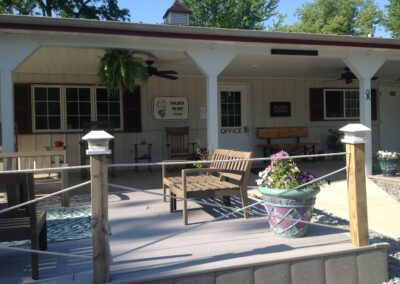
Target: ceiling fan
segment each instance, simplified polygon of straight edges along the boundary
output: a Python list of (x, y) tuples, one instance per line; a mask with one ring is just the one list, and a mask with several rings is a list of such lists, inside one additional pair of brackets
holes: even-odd
[[(353, 81), (359, 79), (354, 75), (356, 74), (352, 73), (348, 67), (346, 67), (344, 68), (345, 72), (343, 73), (341, 73), (340, 78), (336, 79), (337, 80), (344, 80), (346, 84), (351, 84)], [(377, 78), (379, 77), (373, 77), (370, 79), (375, 80), (379, 79)]]
[(172, 80), (177, 80), (178, 78), (177, 76), (173, 76), (178, 74), (176, 71), (172, 70), (159, 70), (155, 67), (153, 66), (154, 62), (153, 60), (146, 60), (147, 68), (147, 69), (149, 76), (156, 76), (167, 79)]

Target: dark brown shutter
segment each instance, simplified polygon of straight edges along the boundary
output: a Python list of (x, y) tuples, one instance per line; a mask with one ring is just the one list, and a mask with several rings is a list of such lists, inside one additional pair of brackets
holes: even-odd
[(17, 128), (18, 134), (28, 134), (32, 133), (32, 123), (31, 100), (31, 84), (14, 84), (14, 120), (16, 124)]
[(377, 93), (376, 89), (372, 89), (371, 92), (371, 119), (373, 120), (377, 120)]
[(309, 104), (310, 110), (310, 121), (323, 121), (324, 119), (324, 106), (323, 89), (321, 88), (310, 88)]
[(132, 92), (126, 91), (123, 95), (123, 100), (124, 132), (142, 132), (141, 119), (141, 90), (139, 86)]

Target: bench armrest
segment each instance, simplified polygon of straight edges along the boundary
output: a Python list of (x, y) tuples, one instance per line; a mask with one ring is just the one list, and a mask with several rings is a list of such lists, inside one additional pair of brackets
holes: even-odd
[(167, 166), (169, 165), (165, 164), (164, 163), (171, 162), (186, 162), (189, 160), (164, 160), (162, 161), (163, 165), (162, 163), (162, 178), (168, 177), (167, 176)]
[(182, 172), (182, 178), (187, 176), (188, 174), (197, 173), (228, 173), (240, 175), (244, 175), (245, 173), (245, 171), (240, 170), (222, 169), (204, 168), (197, 168), (195, 169), (183, 169)]

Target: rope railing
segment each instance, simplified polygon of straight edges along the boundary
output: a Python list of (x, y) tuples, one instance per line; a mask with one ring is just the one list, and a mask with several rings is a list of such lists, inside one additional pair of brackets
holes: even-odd
[(81, 166), (76, 166), (60, 167), (42, 168), (30, 169), (10, 170), (4, 170), (0, 171), (0, 176), (1, 174), (18, 173), (41, 173), (56, 172), (60, 172), (70, 170), (86, 169), (90, 169), (90, 165), (85, 165)]
[(18, 204), (14, 206), (6, 208), (2, 210), (0, 210), (0, 215), (7, 212), (23, 207), (30, 204), (35, 203), (50, 197), (60, 194), (79, 188), (83, 186), (91, 183), (90, 179), (89, 181), (84, 182), (77, 185), (72, 186), (68, 188), (64, 189), (45, 195), (28, 201), (23, 203)]
[(32, 253), (32, 252), (40, 254), (58, 256), (70, 257), (77, 258), (88, 259), (92, 259), (92, 256), (81, 255), (66, 253), (54, 252), (38, 250), (28, 249), (21, 248), (11, 247), (0, 246), (0, 249), (5, 250), (16, 251), (27, 252)]
[[(197, 160), (177, 161), (170, 160), (166, 161), (146, 163), (129, 163), (111, 164), (107, 167), (121, 167), (119, 168), (128, 167), (134, 167), (138, 166), (142, 167), (153, 166), (176, 165), (190, 165), (197, 164), (201, 165), (216, 162), (215, 160)], [(339, 152), (337, 153), (314, 154), (306, 155), (298, 155), (294, 156), (280, 157), (280, 159), (294, 159), (315, 158), (330, 157), (347, 155), (350, 153), (344, 152)], [(259, 158), (251, 158), (247, 159), (241, 158), (226, 160), (221, 159), (216, 161), (220, 162), (244, 161), (260, 162), (263, 161), (269, 161), (274, 158), (268, 157), (261, 157)]]

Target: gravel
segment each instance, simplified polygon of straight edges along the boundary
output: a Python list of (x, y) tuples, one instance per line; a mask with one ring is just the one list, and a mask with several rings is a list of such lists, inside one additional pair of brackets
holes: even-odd
[(395, 182), (382, 179), (375, 178), (371, 178), (371, 180), (375, 183), (386, 192), (386, 193), (399, 202), (400, 202), (400, 183), (399, 181)]

